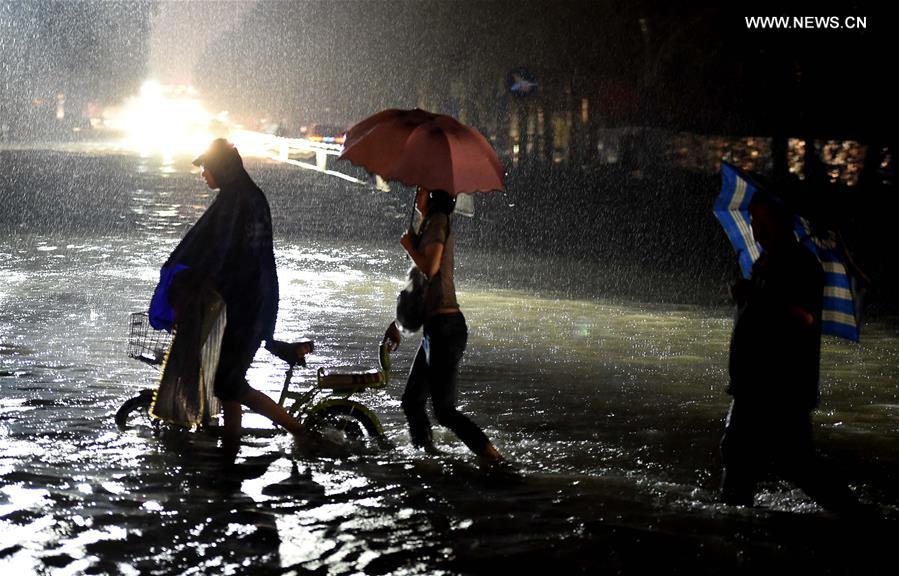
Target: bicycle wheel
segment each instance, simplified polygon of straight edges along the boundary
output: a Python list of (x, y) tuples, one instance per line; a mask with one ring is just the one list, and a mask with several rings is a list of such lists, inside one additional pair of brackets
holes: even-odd
[(116, 413), (115, 418), (116, 425), (123, 430), (127, 428), (132, 417), (139, 414), (148, 417), (148, 412), (153, 400), (153, 390), (142, 390), (139, 395), (125, 401)]
[(329, 438), (337, 434), (340, 438), (350, 442), (361, 442), (376, 441), (380, 443), (385, 441), (380, 425), (366, 412), (351, 404), (332, 404), (315, 411), (309, 415), (305, 423), (309, 431)]

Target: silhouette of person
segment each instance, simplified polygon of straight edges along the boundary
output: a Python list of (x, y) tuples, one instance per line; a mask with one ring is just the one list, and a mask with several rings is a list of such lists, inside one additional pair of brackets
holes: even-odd
[(208, 150), (192, 163), (203, 168), (203, 176), (209, 188), (219, 190), (215, 200), (170, 255), (165, 267), (184, 267), (173, 279), (169, 299), (174, 309), (175, 320), (197, 318), (193, 311), (204, 290), (211, 289), (219, 292), (226, 305), (226, 322), (214, 384), (214, 392), (222, 404), (224, 422), (223, 447), (227, 463), (233, 461), (238, 452), (241, 433), (242, 405), (260, 413), (297, 436), (304, 434), (304, 426), (268, 396), (250, 387), (245, 375), (262, 340), (271, 340), (274, 331), (279, 299), (278, 284), (273, 247), (270, 207), (263, 193), (246, 172), (237, 149), (223, 138), (213, 140)]
[(811, 252), (799, 244), (793, 232), (793, 216), (778, 199), (758, 194), (749, 207), (754, 238), (762, 246), (762, 254), (754, 264), (749, 280), (740, 280), (732, 290), (738, 309), (731, 342), (729, 367), (730, 381), (728, 391), (733, 397), (721, 443), (724, 470), (721, 486), (721, 499), (728, 504), (749, 506), (753, 505), (757, 484), (766, 472), (773, 471), (794, 483), (825, 508), (838, 513), (855, 512), (860, 504), (846, 485), (816, 457), (813, 444), (811, 414), (818, 402), (822, 304), (824, 279), (822, 267)]

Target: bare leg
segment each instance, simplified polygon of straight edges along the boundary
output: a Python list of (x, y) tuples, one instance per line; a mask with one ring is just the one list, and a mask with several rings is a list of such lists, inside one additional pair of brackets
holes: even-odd
[(501, 455), (492, 443), (488, 443), (480, 455), (484, 458), (495, 461), (499, 461), (503, 459)]
[(255, 412), (268, 418), (274, 423), (283, 427), (296, 437), (302, 437), (305, 433), (305, 426), (289, 414), (279, 405), (267, 395), (254, 389), (252, 389), (241, 398), (240, 402)]
[(233, 463), (236, 458), (239, 448), (241, 433), (242, 408), (239, 402), (235, 401), (222, 401), (224, 424), (224, 428), (222, 437), (222, 441), (224, 456), (226, 463)]

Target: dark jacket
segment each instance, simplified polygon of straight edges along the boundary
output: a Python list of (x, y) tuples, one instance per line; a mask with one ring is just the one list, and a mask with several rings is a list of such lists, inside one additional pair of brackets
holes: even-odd
[(270, 209), (264, 194), (242, 168), (238, 177), (222, 185), (215, 200), (174, 250), (164, 267), (188, 266), (189, 283), (195, 284), (210, 279), (227, 304), (227, 329), (251, 330), (252, 335), (262, 339), (269, 339), (274, 332), (279, 296), (273, 245)]
[[(729, 392), (735, 396), (812, 409), (817, 402), (818, 393), (823, 285), (823, 272), (820, 264), (812, 253), (797, 243), (791, 242), (780, 253), (763, 255), (753, 267), (750, 279), (742, 292), (731, 343), (729, 368), (730, 378)], [(810, 326), (794, 313), (799, 309), (809, 312), (814, 318), (814, 323)]]

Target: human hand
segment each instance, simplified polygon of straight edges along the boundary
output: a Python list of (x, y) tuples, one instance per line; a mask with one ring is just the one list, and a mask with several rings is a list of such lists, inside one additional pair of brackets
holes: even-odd
[(175, 325), (179, 324), (190, 316), (195, 305), (198, 290), (196, 284), (196, 279), (190, 270), (181, 270), (172, 280), (168, 290), (168, 302), (172, 309), (173, 315), (173, 321)]
[(392, 352), (397, 350), (401, 342), (402, 338), (399, 330), (397, 327), (395, 322), (391, 322), (384, 334), (383, 342), (388, 342), (390, 351)]
[(400, 243), (404, 248), (407, 252), (411, 254), (411, 251), (415, 248), (414, 244), (414, 240), (413, 236), (411, 232), (406, 232), (400, 239)]
[(175, 325), (198, 313), (200, 304), (204, 300), (204, 295), (217, 290), (215, 283), (210, 277), (203, 276), (190, 269), (186, 269), (177, 273), (171, 282), (168, 292), (168, 301), (173, 311), (173, 318)]
[(816, 321), (815, 316), (803, 308), (798, 306), (793, 306), (789, 308), (789, 313), (794, 317), (801, 321), (803, 325), (807, 327), (811, 327), (815, 325)]

